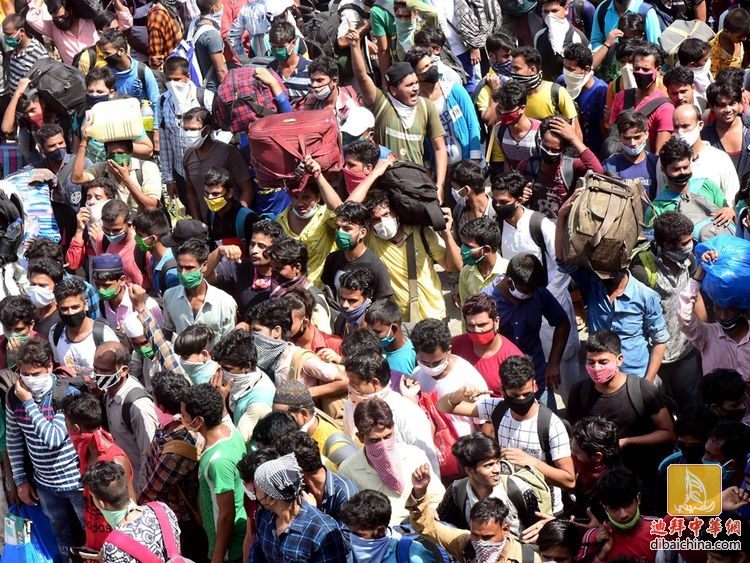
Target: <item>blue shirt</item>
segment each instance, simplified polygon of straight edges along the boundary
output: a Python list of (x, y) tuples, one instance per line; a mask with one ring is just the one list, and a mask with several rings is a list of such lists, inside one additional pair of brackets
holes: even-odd
[(391, 370), (395, 370), (405, 374), (410, 375), (414, 370), (416, 366), (416, 354), (412, 343), (410, 339), (407, 339), (405, 344), (397, 350), (390, 352), (385, 350), (385, 356)]
[(286, 530), (277, 539), (275, 521), (276, 517), (273, 512), (263, 509), (257, 510), (256, 535), (250, 554), (248, 563), (272, 563), (292, 561), (301, 561), (319, 563), (352, 563), (352, 556), (348, 538), (334, 519), (309, 504), (302, 503), (299, 513)]
[(616, 153), (607, 158), (602, 164), (605, 171), (614, 173), (618, 177), (622, 179), (632, 179), (641, 181), (646, 192), (652, 201), (657, 195), (657, 164), (659, 159), (658, 155), (647, 153), (645, 159), (639, 163), (633, 163), (620, 153)]
[(152, 256), (150, 261), (152, 273), (152, 288), (161, 295), (168, 289), (179, 285), (176, 266), (169, 268), (164, 274), (165, 287), (161, 288), (161, 272), (166, 262), (174, 258), (171, 247), (158, 263), (155, 256)]
[[(614, 0), (610, 2), (603, 2), (597, 6), (596, 12), (593, 23), (591, 35), (591, 50), (595, 51), (604, 44), (607, 34), (611, 31), (616, 28), (620, 15), (617, 13)], [(657, 43), (661, 30), (659, 19), (654, 9), (650, 9), (647, 13), (645, 20), (645, 27), (646, 41), (650, 43)], [(644, 3), (644, 0), (631, 0), (627, 7), (626, 12), (638, 14), (640, 6)], [(604, 30), (599, 26), (599, 13), (602, 9), (606, 10), (604, 21)]]
[(620, 369), (624, 373), (643, 377), (647, 370), (650, 355), (649, 340), (653, 345), (667, 342), (669, 338), (659, 295), (654, 291), (640, 282), (628, 272), (628, 281), (622, 294), (611, 303), (607, 289), (602, 280), (592, 272), (584, 268), (569, 269), (562, 266), (560, 270), (569, 273), (583, 294), (588, 306), (588, 329), (590, 333), (603, 329), (610, 329), (620, 337), (624, 361)]
[(326, 476), (320, 510), (334, 519), (338, 520), (341, 507), (351, 498), (357, 493), (357, 489), (350, 480), (329, 470), (325, 469)]
[[(118, 92), (122, 92), (141, 101), (149, 99), (154, 116), (154, 123), (153, 128), (158, 130), (161, 117), (161, 110), (159, 102), (160, 94), (158, 86), (152, 70), (146, 65), (131, 58), (131, 66), (129, 70), (120, 71), (112, 67), (110, 67), (115, 75), (116, 82), (115, 87)], [(143, 74), (145, 85), (138, 76), (138, 66), (143, 65)]]
[(555, 327), (561, 324), (568, 317), (559, 303), (546, 288), (538, 288), (528, 299), (513, 301), (506, 297), (499, 289), (498, 284), (506, 275), (500, 274), (492, 284), (484, 289), (483, 293), (491, 296), (495, 300), (500, 321), (499, 333), (510, 339), (522, 351), (533, 358), (537, 381), (540, 391), (544, 388), (544, 374), (546, 363), (540, 336), (542, 317), (546, 319), (551, 326)]

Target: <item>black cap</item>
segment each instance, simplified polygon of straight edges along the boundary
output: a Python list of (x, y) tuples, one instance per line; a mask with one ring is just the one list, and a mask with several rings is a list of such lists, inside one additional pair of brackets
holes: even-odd
[(386, 72), (385, 75), (388, 85), (394, 85), (401, 81), (406, 76), (415, 72), (411, 65), (406, 62), (396, 62), (389, 67)]
[(162, 240), (162, 244), (168, 247), (175, 247), (180, 245), (188, 240), (195, 238), (200, 240), (205, 243), (208, 243), (208, 226), (201, 221), (193, 219), (182, 219), (177, 222), (171, 234), (165, 236)]

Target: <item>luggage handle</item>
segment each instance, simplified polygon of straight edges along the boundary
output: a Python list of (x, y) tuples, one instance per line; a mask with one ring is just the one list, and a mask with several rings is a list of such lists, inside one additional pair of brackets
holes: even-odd
[(601, 241), (605, 235), (613, 225), (617, 218), (621, 216), (622, 212), (622, 205), (615, 205), (611, 196), (610, 198), (605, 216), (599, 229), (593, 236), (590, 241), (593, 246), (597, 246)]

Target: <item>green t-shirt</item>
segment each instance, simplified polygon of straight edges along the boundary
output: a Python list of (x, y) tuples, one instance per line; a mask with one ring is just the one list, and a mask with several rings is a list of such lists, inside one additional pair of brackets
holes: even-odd
[[(689, 192), (703, 197), (720, 208), (727, 206), (726, 198), (718, 185), (710, 179), (702, 178), (693, 178), (689, 181), (688, 188)], [(680, 200), (680, 193), (675, 193), (665, 189), (653, 200), (652, 207), (647, 210), (645, 219), (646, 225), (650, 225), (652, 219), (655, 218), (668, 211), (677, 211)]]
[(378, 89), (374, 105), (370, 108), (375, 116), (375, 125), (374, 130), (377, 142), (391, 150), (401, 160), (408, 160), (421, 166), (424, 165), (424, 153), (425, 143), (434, 138), (444, 136), (445, 132), (439, 116), (432, 102), (420, 96), (417, 103), (415, 116), (409, 130), (404, 127), (394, 107), (387, 97)]
[(246, 513), (244, 507), (244, 492), (240, 475), (237, 468), (237, 464), (246, 452), (246, 446), (239, 432), (233, 429), (231, 436), (212, 445), (202, 453), (199, 465), (199, 490), (200, 510), (204, 527), (208, 537), (209, 545), (209, 558), (213, 552), (216, 539), (216, 521), (219, 513), (214, 513), (215, 501), (215, 495), (230, 491), (234, 492), (235, 516), (232, 537), (229, 544), (228, 559), (237, 559), (242, 557), (243, 542), (246, 530)]
[(384, 8), (376, 5), (372, 7), (370, 15), (372, 37), (381, 37), (385, 36), (389, 38), (389, 42), (396, 34), (395, 19), (394, 15)]

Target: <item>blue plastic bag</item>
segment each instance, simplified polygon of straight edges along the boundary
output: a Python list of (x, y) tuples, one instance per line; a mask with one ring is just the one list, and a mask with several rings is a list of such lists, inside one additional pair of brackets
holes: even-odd
[[(3, 563), (57, 563), (60, 559), (55, 538), (48, 519), (39, 506), (30, 506), (23, 504), (14, 504), (9, 507), (5, 522), (6, 540), (1, 561)], [(22, 520), (31, 521), (31, 531), (30, 536), (26, 534)], [(10, 540), (9, 534), (16, 539)], [(14, 521), (9, 523), (9, 518)], [(11, 541), (17, 541), (14, 545)]]
[(724, 308), (732, 307), (742, 309), (750, 309), (750, 252), (750, 241), (729, 235), (721, 235), (698, 244), (696, 248), (696, 258), (699, 262), (703, 253), (710, 250), (715, 250), (718, 254), (717, 260), (707, 263), (702, 263), (706, 275), (702, 284), (702, 288), (715, 303)]

